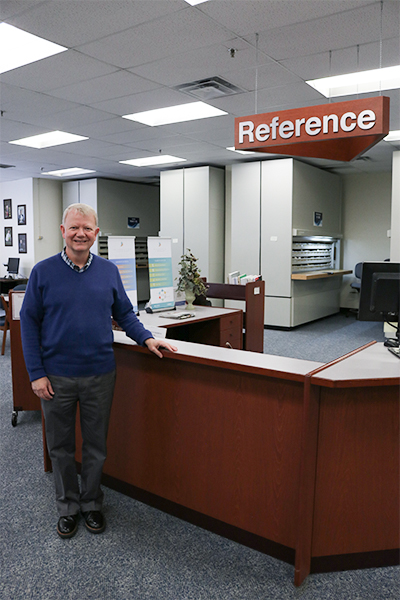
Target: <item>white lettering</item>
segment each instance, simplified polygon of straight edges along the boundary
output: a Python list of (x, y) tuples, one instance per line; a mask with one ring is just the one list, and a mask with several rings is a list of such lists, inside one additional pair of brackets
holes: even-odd
[(272, 130), (272, 139), (274, 139), (275, 140), (277, 136), (277, 127), (279, 122), (279, 118), (278, 116), (274, 116), (272, 120), (270, 126)]
[(294, 126), (293, 122), (289, 121), (285, 121), (280, 124), (279, 129), (279, 134), (281, 138), (287, 139), (291, 137), (292, 137), (294, 130)]
[(308, 135), (317, 135), (321, 130), (321, 120), (317, 117), (310, 117), (307, 121), (305, 125), (305, 130)]
[(256, 129), (255, 136), (258, 141), (265, 141), (269, 138), (270, 130), (269, 126), (265, 124), (260, 124)]
[[(346, 112), (340, 116), (334, 113), (328, 114), (321, 117), (313, 116), (307, 119), (303, 118), (299, 118), (294, 121), (286, 120), (279, 124), (279, 115), (274, 116), (269, 125), (265, 123), (260, 123), (255, 129), (255, 123), (251, 120), (239, 122), (238, 127), (238, 132), (239, 144), (243, 144), (247, 135), (246, 143), (265, 142), (270, 139), (272, 140), (281, 139), (288, 139), (294, 136), (299, 137), (305, 134), (308, 136), (315, 136), (321, 133), (326, 134), (332, 134), (340, 132), (338, 131), (349, 132), (354, 131), (357, 127), (362, 130), (371, 130), (376, 124), (376, 115), (374, 111), (370, 109), (365, 109), (357, 115), (353, 112)], [(304, 131), (301, 129), (304, 125)]]
[(323, 132), (324, 134), (329, 133), (329, 121), (332, 121), (333, 125), (332, 127), (332, 131), (333, 133), (337, 133), (339, 129), (339, 120), (337, 115), (335, 114), (331, 114), (329, 115), (324, 115), (323, 118)]
[(356, 114), (352, 112), (348, 112), (343, 114), (340, 120), (340, 126), (342, 130), (348, 132), (354, 130), (356, 126), (356, 123), (351, 123), (347, 126), (347, 119), (356, 120)]
[(359, 115), (357, 121), (358, 127), (361, 129), (367, 130), (372, 128), (375, 125), (376, 121), (376, 116), (373, 110), (363, 110)]
[(254, 123), (251, 121), (246, 121), (239, 123), (239, 144), (242, 144), (244, 140), (243, 139), (245, 135), (247, 135), (249, 139), (248, 138), (249, 143), (255, 142), (254, 141), (254, 137), (253, 133), (254, 129)]
[(295, 135), (296, 137), (300, 137), (301, 133), (301, 125), (305, 123), (305, 118), (301, 118), (303, 119), (296, 119), (295, 126)]

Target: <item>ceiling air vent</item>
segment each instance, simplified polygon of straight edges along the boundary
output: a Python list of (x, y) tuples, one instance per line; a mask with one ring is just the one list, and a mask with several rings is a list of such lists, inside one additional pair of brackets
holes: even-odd
[(189, 94), (203, 101), (209, 100), (225, 96), (241, 93), (245, 91), (240, 88), (219, 77), (215, 76), (210, 78), (200, 80), (175, 86), (175, 90)]
[(3, 169), (11, 168), (15, 168), (15, 165), (9, 165), (0, 163), (0, 168)]

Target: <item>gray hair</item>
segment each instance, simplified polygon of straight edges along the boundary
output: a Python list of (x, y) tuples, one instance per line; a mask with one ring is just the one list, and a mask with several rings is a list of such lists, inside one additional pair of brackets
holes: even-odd
[(80, 213), (84, 216), (93, 216), (95, 220), (96, 228), (98, 224), (98, 220), (96, 211), (90, 206), (86, 204), (82, 203), (75, 203), (68, 206), (65, 210), (63, 214), (62, 221), (63, 226), (67, 217), (67, 216), (71, 210), (75, 210)]

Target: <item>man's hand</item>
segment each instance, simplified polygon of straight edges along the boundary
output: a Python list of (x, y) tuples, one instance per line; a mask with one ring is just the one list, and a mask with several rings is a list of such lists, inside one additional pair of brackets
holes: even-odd
[(51, 400), (54, 394), (54, 392), (50, 381), (47, 377), (43, 377), (38, 379), (31, 382), (31, 386), (33, 391), (39, 398), (43, 398), (45, 400)]
[(177, 348), (165, 340), (160, 340), (152, 338), (148, 338), (144, 342), (148, 349), (155, 354), (160, 358), (164, 357), (163, 356), (159, 349), (161, 348), (172, 352), (176, 352)]

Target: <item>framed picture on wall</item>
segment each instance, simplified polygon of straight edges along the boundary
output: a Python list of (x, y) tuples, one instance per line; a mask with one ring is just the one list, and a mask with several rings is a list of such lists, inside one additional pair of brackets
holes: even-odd
[(10, 199), (5, 199), (3, 200), (4, 210), (4, 219), (11, 219), (12, 217), (12, 200)]
[(18, 205), (17, 208), (18, 225), (26, 225), (26, 205)]
[(23, 234), (18, 234), (18, 249), (19, 253), (27, 253), (27, 238), (26, 233), (21, 233)]
[(13, 240), (12, 227), (5, 227), (4, 230), (4, 240), (5, 246), (12, 246), (13, 244)]

